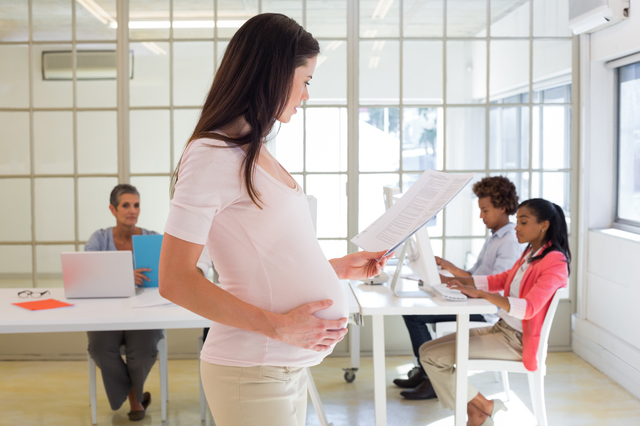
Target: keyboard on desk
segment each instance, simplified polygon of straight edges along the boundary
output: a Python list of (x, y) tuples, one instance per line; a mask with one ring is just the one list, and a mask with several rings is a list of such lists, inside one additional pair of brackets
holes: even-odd
[(442, 284), (431, 285), (429, 286), (437, 295), (446, 300), (457, 301), (462, 301), (467, 300), (467, 296), (458, 290), (448, 288), (446, 284), (442, 283)]

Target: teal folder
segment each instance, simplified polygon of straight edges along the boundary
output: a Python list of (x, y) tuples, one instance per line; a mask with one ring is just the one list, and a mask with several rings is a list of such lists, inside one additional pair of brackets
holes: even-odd
[(158, 275), (159, 261), (162, 243), (163, 235), (132, 235), (135, 269), (144, 268), (148, 268), (152, 270), (144, 273), (151, 281), (143, 281), (143, 287), (158, 287)]

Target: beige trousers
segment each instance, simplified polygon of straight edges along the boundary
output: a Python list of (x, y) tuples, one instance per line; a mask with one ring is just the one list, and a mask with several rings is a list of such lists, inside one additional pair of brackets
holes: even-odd
[[(421, 363), (430, 380), (443, 408), (455, 409), (455, 346), (456, 334), (450, 334), (439, 339), (428, 342), (422, 345), (419, 350)], [(469, 359), (490, 359), (522, 361), (522, 334), (509, 326), (501, 320), (492, 327), (470, 329), (469, 335)], [(467, 403), (475, 398), (479, 391), (469, 383), (468, 388)]]
[(201, 361), (201, 379), (208, 403), (217, 426), (304, 426), (306, 419), (307, 395), (307, 374), (304, 368), (266, 366), (238, 367), (222, 366)]

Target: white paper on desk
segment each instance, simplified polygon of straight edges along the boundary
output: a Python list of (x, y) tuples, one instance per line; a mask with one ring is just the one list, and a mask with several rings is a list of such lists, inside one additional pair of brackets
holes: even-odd
[(467, 174), (453, 174), (427, 170), (422, 175), (401, 198), (381, 216), (363, 231), (350, 241), (365, 250), (374, 252), (385, 250), (389, 253), (395, 250), (431, 219), (451, 201), (468, 183), (473, 177), (473, 173)]
[(143, 308), (161, 306), (175, 306), (174, 303), (162, 297), (159, 293), (158, 288), (144, 288), (141, 293), (129, 298), (129, 308)]

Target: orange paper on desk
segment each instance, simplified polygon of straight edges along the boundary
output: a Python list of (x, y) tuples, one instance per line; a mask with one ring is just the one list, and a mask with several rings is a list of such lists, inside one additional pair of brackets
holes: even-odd
[(46, 300), (31, 301), (27, 302), (15, 303), (12, 304), (20, 307), (31, 310), (41, 310), (58, 308), (63, 307), (73, 306), (73, 304), (63, 302), (53, 299), (44, 299)]

